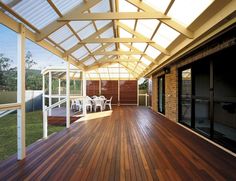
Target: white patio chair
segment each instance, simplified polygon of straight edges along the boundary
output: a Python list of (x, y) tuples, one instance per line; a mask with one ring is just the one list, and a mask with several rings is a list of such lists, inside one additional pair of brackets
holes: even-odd
[(76, 103), (74, 99), (71, 99), (71, 110), (73, 110), (73, 112), (76, 108)]
[(88, 96), (86, 96), (85, 100), (85, 104), (86, 110), (89, 106), (90, 112), (92, 112), (92, 107), (93, 107), (92, 103), (92, 99)]
[(99, 107), (101, 112), (102, 112), (103, 108), (103, 102), (102, 104), (103, 100), (99, 98), (95, 98), (94, 100), (93, 98), (94, 104), (94, 110), (96, 113), (97, 107)]
[(76, 99), (75, 102), (76, 110), (77, 110), (81, 111), (82, 109), (82, 105), (79, 99)]
[(109, 106), (110, 110), (112, 109), (111, 106), (112, 97), (111, 95), (110, 99), (106, 100), (104, 104), (104, 108), (105, 110), (106, 106)]

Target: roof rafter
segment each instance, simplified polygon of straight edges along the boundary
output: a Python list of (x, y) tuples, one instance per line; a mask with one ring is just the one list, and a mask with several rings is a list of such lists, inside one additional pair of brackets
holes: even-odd
[(145, 53), (137, 51), (122, 51), (118, 50), (120, 51), (103, 51), (91, 53), (90, 56), (95, 55), (141, 55), (145, 54)]
[[(142, 52), (143, 54), (143, 52), (132, 46), (126, 43), (123, 43), (125, 46), (135, 51), (137, 51), (141, 53)], [(156, 63), (156, 62), (153, 58), (146, 54), (144, 54), (143, 57), (150, 61), (154, 63)]]
[[(184, 35), (188, 38), (193, 39), (194, 37), (194, 33), (189, 30), (178, 23), (171, 19), (160, 19), (160, 21), (174, 29), (180, 33)], [(137, 7), (146, 12), (158, 12), (155, 9), (142, 2), (138, 0), (125, 0)]]
[[(154, 42), (150, 39), (145, 37), (145, 36), (133, 30), (124, 24), (120, 22), (118, 22), (117, 25), (126, 31), (134, 35), (135, 36), (144, 40), (147, 41), (147, 42), (150, 45), (163, 53), (167, 55), (170, 55), (169, 51), (166, 50), (166, 49), (159, 45)], [(152, 41), (151, 42), (148, 42), (148, 41)]]
[[(68, 23), (69, 22), (59, 22), (56, 20), (54, 21), (39, 31), (41, 32), (37, 34), (37, 41), (40, 41), (51, 34), (55, 31), (57, 30)], [(92, 0), (94, 1), (89, 1), (85, 3), (82, 3), (77, 6), (63, 16), (74, 14), (81, 13), (82, 13), (86, 11), (90, 8), (92, 7), (101, 1), (102, 0)]]
[[(100, 29), (96, 32), (85, 39), (82, 41), (90, 40), (95, 38), (107, 30), (112, 27), (112, 23), (108, 23), (107, 25)], [(83, 46), (83, 44), (79, 43), (75, 45), (71, 48), (65, 52), (64, 56), (66, 56), (72, 53)]]
[(62, 21), (82, 21), (99, 20), (124, 20), (143, 19), (172, 19), (162, 13), (158, 12), (108, 12), (106, 13), (83, 13), (70, 15), (61, 17), (57, 21), (61, 22)]
[(141, 38), (97, 38), (93, 39), (87, 39), (80, 42), (78, 44), (94, 43), (128, 43), (132, 42), (139, 43), (155, 43), (151, 40), (145, 40)]

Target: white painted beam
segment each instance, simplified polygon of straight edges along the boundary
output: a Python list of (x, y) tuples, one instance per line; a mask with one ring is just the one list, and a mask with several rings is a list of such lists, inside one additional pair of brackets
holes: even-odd
[(109, 12), (105, 13), (82, 13), (74, 15), (63, 16), (63, 17), (58, 19), (58, 21), (83, 21), (100, 20), (126, 20), (145, 19), (169, 19), (171, 18), (167, 16), (162, 13), (158, 12)]
[(71, 63), (67, 62), (67, 66), (66, 79), (66, 128), (69, 128), (70, 126), (70, 64)]

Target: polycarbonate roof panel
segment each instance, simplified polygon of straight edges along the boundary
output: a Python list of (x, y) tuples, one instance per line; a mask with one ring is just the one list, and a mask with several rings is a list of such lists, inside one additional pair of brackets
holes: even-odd
[(121, 28), (119, 28), (119, 30), (120, 34), (119, 34), (121, 38), (131, 38), (134, 36), (132, 34), (128, 32)]
[(100, 35), (101, 38), (110, 38), (114, 36), (113, 32), (113, 28), (110, 28), (101, 34)]
[(156, 10), (159, 11), (163, 13), (165, 12), (168, 6), (171, 1), (172, 0), (143, 0), (144, 4), (145, 3)]
[(133, 43), (132, 45), (136, 48), (141, 51), (144, 51), (147, 45), (147, 43)]
[(87, 50), (84, 46), (80, 48), (71, 54), (77, 58), (79, 58), (83, 56), (88, 54), (88, 52)]
[(99, 21), (95, 21), (95, 26), (96, 24), (97, 29), (100, 29), (105, 26), (111, 22), (110, 20), (97, 20)]
[(73, 34), (70, 30), (67, 25), (66, 25), (62, 27), (50, 35), (49, 34), (49, 38), (53, 40), (54, 42), (59, 43), (63, 41), (69, 37), (73, 35)]
[(132, 29), (134, 29), (135, 24), (135, 20), (119, 20), (119, 21), (127, 26)]
[(114, 44), (110, 45), (110, 46), (106, 48), (106, 51), (112, 51), (116, 49), (115, 44)]
[(173, 5), (168, 13), (168, 17), (169, 16), (184, 26), (187, 27), (206, 9), (214, 0), (175, 0)]
[(88, 24), (93, 22), (90, 21), (72, 21), (68, 23), (71, 25), (70, 26), (74, 29), (75, 32), (77, 32), (81, 30), (87, 26), (90, 25)]
[(89, 25), (77, 33), (82, 40), (88, 37), (96, 32), (95, 28), (94, 28), (93, 24), (91, 24)]
[(148, 46), (147, 51), (146, 49), (145, 53), (154, 59), (158, 56), (159, 56), (161, 52), (151, 46)]
[(54, 21), (59, 17), (46, 0), (36, 0), (38, 1), (32, 0), (22, 0), (12, 8), (15, 11), (21, 16), (33, 25), (38, 29), (42, 29), (43, 28), (47, 25)]
[(96, 5), (91, 8), (90, 9), (91, 12), (93, 13), (106, 12), (110, 11), (110, 7), (109, 0), (103, 0)]
[(88, 66), (92, 64), (96, 61), (93, 57), (91, 57), (86, 61), (83, 63), (87, 66)]
[(145, 37), (150, 38), (151, 38), (151, 37), (153, 34), (159, 22), (158, 20), (138, 20), (137, 26), (136, 29), (137, 32), (144, 35)]
[(84, 1), (82, 0), (52, 0), (53, 2), (59, 10), (63, 15), (67, 13), (69, 11), (76, 7)]
[(141, 59), (141, 63), (142, 62), (146, 65), (150, 65), (151, 63), (152, 62), (146, 59), (147, 58), (142, 57)]
[(65, 41), (61, 44), (59, 45), (66, 50), (70, 49), (71, 48), (79, 42), (77, 38), (74, 36), (71, 37)]
[(102, 44), (97, 43), (93, 43), (91, 44), (86, 44), (86, 47), (92, 52), (93, 52), (102, 46), (100, 45)]
[(181, 34), (168, 26), (162, 23), (158, 30), (153, 38), (154, 41), (158, 44), (165, 48), (169, 46), (169, 45)]
[(137, 12), (138, 10), (136, 7), (125, 0), (119, 0), (119, 12)]

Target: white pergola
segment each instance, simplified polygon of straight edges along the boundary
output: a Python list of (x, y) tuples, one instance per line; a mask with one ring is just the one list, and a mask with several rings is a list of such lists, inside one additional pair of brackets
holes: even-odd
[[(139, 0), (39, 0), (35, 1), (31, 0), (0, 0), (0, 23), (10, 28), (18, 34), (18, 56), (17, 103), (0, 105), (0, 110), (18, 109), (17, 124), (18, 159), (25, 159), (25, 63), (24, 59), (25, 55), (25, 40), (26, 38), (34, 42), (43, 47), (67, 62), (67, 80), (70, 79), (69, 75), (70, 63), (83, 71), (83, 77), (87, 74), (91, 73), (91, 78), (98, 77), (133, 79), (137, 79), (144, 76), (149, 76), (154, 69), (161, 69), (205, 41), (209, 39), (220, 31), (236, 22), (235, 14), (236, 0), (190, 0), (186, 1), (182, 0)], [(119, 72), (111, 74), (110, 67), (118, 63)], [(87, 87), (83, 86), (83, 94), (85, 95)], [(82, 85), (86, 85), (84, 77)], [(69, 90), (69, 83), (66, 88)], [(69, 98), (66, 103), (69, 105)], [(105, 68), (107, 71), (102, 72)]]
[[(41, 75), (42, 73), (43, 79), (43, 130), (43, 137), (47, 139), (48, 133), (47, 127), (48, 123), (47, 119), (48, 115), (51, 116), (51, 112), (53, 108), (59, 106), (59, 108), (62, 103), (66, 102), (66, 127), (69, 128), (70, 126), (70, 100), (73, 98), (81, 99), (84, 102), (86, 94), (86, 74), (85, 72), (75, 68), (70, 68), (70, 64), (68, 62), (67, 65), (67, 69), (66, 69), (62, 67), (48, 67), (42, 70)], [(70, 81), (71, 79), (76, 80), (74, 79), (78, 79), (82, 80), (82, 93), (80, 96), (79, 94), (71, 95), (70, 90)], [(53, 95), (52, 92), (52, 82), (53, 74), (55, 74), (55, 75), (58, 80), (58, 93)], [(66, 94), (64, 95), (61, 94), (61, 80), (64, 80), (62, 79), (66, 80)], [(46, 85), (45, 78), (46, 75), (48, 75), (48, 92), (46, 95), (45, 83)], [(83, 104), (83, 116), (87, 115), (86, 114), (86, 111), (85, 104)], [(48, 98), (49, 102), (48, 108), (45, 104), (45, 98)], [(52, 99), (54, 98), (58, 98), (58, 102), (52, 104)]]

